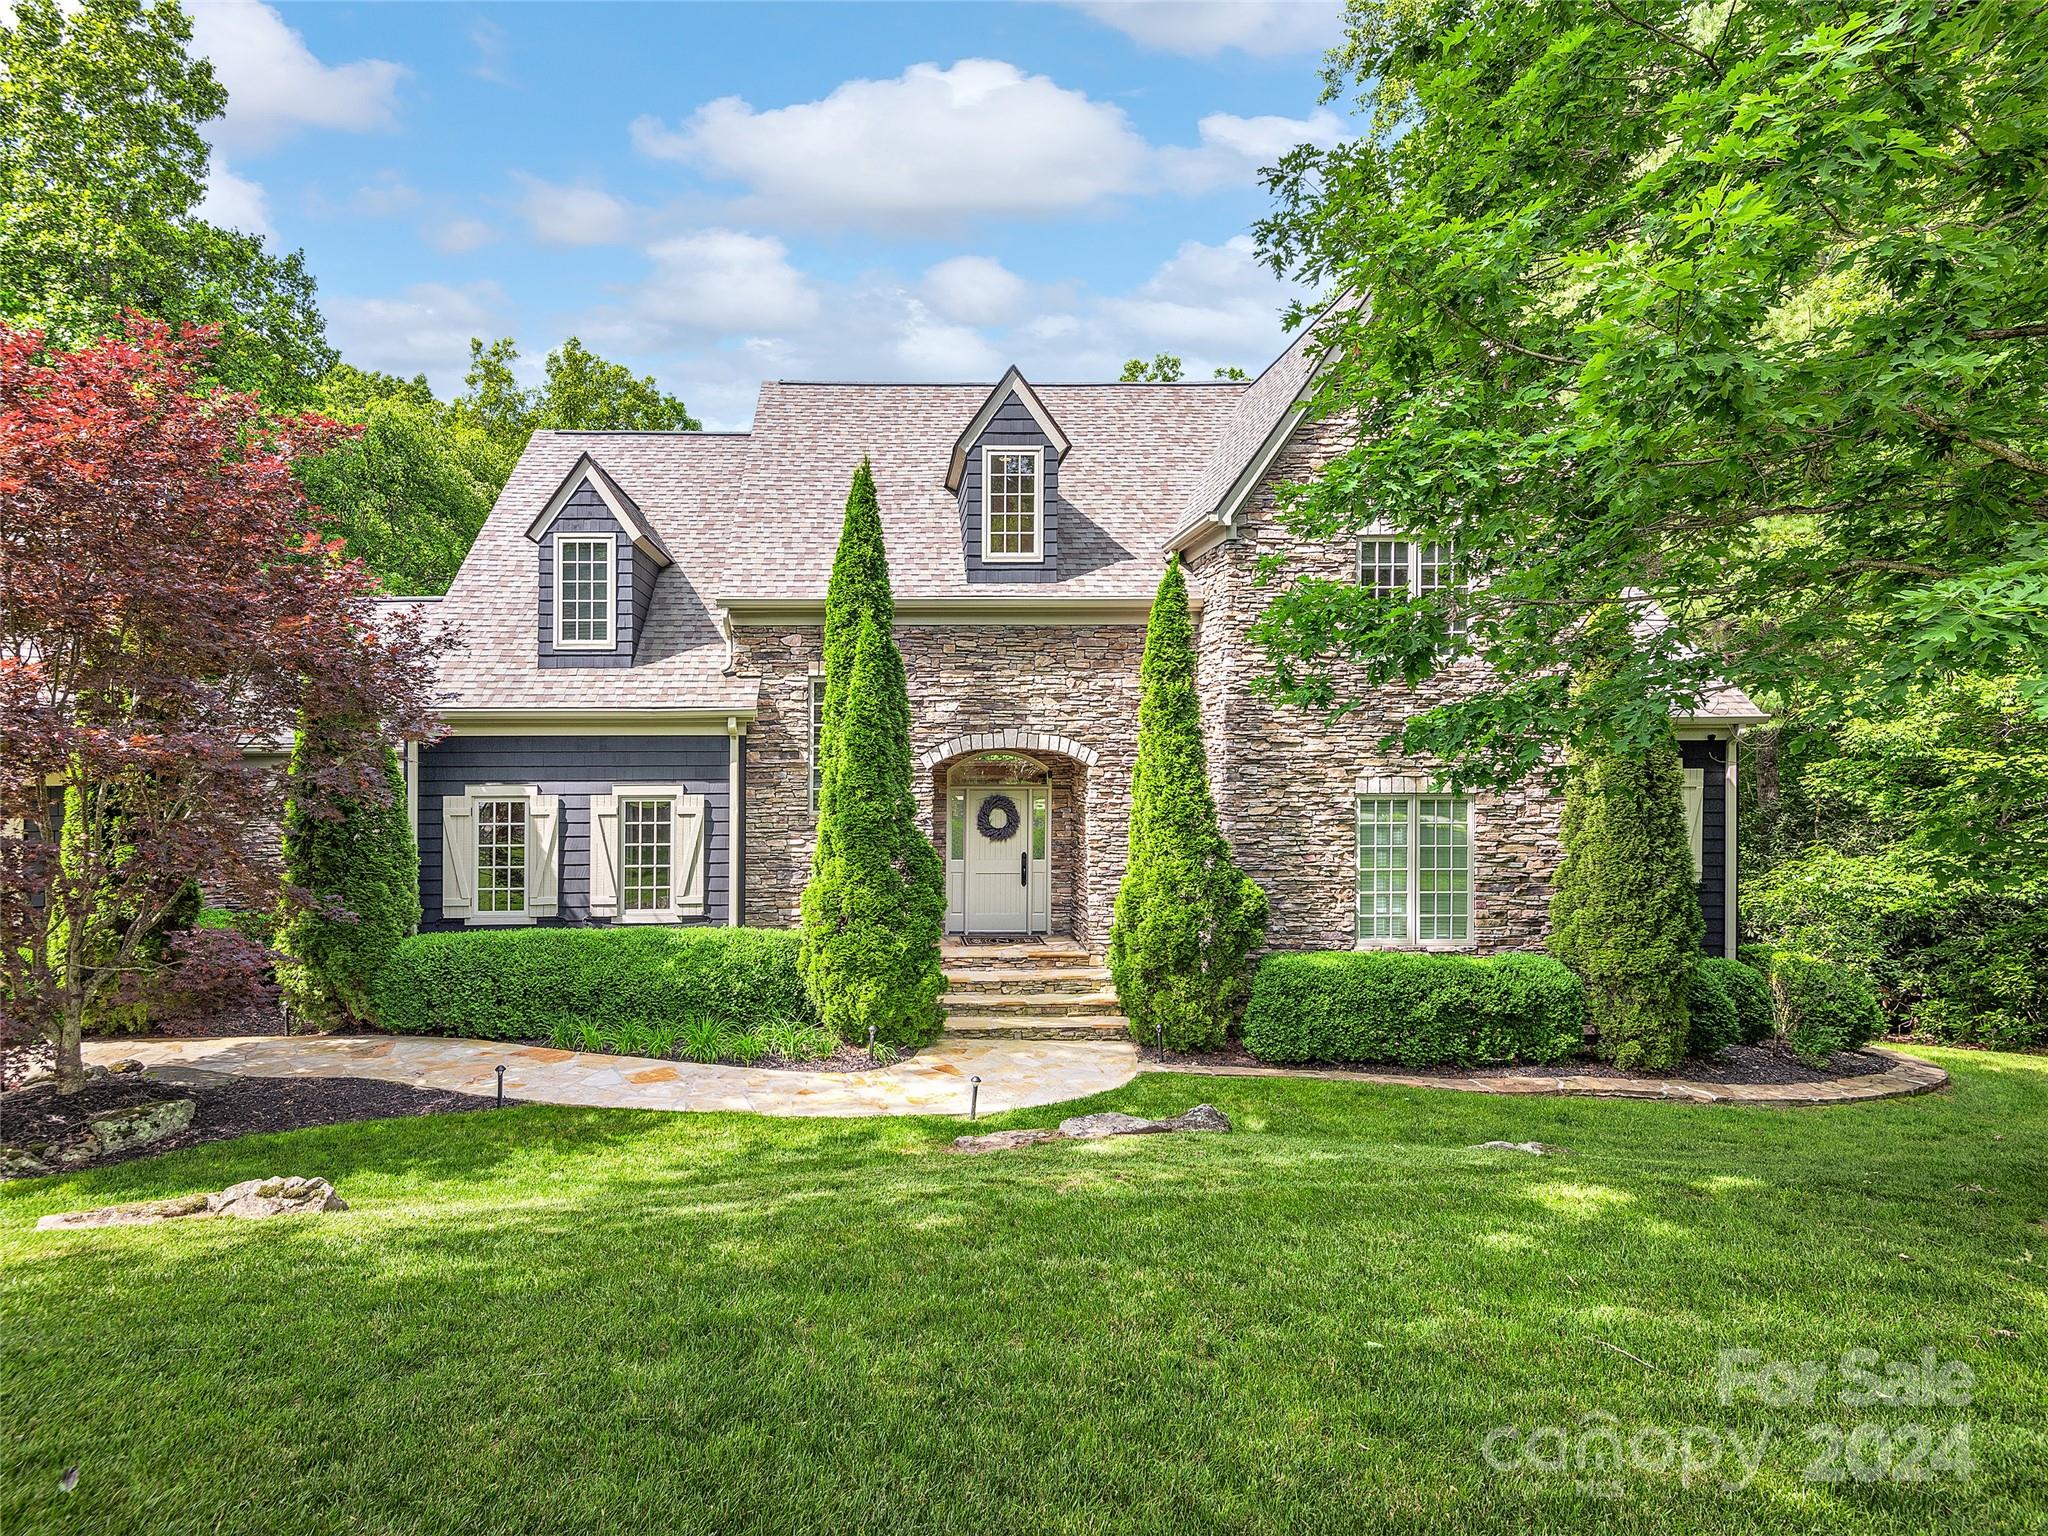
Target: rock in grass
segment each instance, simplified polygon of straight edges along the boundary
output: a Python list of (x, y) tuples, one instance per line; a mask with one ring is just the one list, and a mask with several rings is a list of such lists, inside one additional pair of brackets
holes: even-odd
[(1476, 1145), (1475, 1150), (1498, 1150), (1515, 1151), (1538, 1156), (1566, 1155), (1570, 1150), (1561, 1146), (1542, 1143), (1538, 1141), (1522, 1142), (1513, 1142), (1502, 1140), (1494, 1140)]
[(348, 1209), (326, 1180), (294, 1176), (247, 1180), (213, 1194), (203, 1193), (46, 1216), (37, 1221), (38, 1229), (66, 1229), (153, 1224), (180, 1218), (207, 1218), (225, 1215), (246, 1219), (259, 1219), (279, 1214), (328, 1212)]
[(1042, 1129), (1000, 1131), (983, 1135), (964, 1135), (955, 1139), (951, 1147), (955, 1152), (971, 1154), (1014, 1149), (1049, 1140), (1061, 1139), (1058, 1132)]
[(956, 1138), (953, 1150), (968, 1153), (1008, 1150), (1056, 1139), (1100, 1139), (1113, 1136), (1168, 1133), (1182, 1131), (1230, 1131), (1232, 1127), (1228, 1117), (1211, 1105), (1201, 1104), (1172, 1119), (1152, 1120), (1117, 1112), (1106, 1112), (1069, 1118), (1056, 1131), (1039, 1129), (1007, 1131)]

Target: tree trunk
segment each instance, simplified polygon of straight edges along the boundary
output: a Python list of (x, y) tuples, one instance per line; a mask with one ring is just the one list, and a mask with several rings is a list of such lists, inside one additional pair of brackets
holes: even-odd
[(61, 1094), (73, 1094), (85, 1086), (84, 1064), (82, 1058), (82, 1001), (75, 994), (66, 999), (53, 1042), (55, 1053), (54, 1066), (57, 1090)]

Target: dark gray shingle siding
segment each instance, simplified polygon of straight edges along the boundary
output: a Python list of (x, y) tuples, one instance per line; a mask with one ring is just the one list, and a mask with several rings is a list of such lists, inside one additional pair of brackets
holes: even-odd
[[(538, 658), (541, 668), (609, 668), (631, 666), (639, 627), (638, 620), (651, 602), (655, 568), (650, 558), (641, 554), (587, 479), (539, 540), (539, 611)], [(616, 597), (614, 644), (610, 650), (558, 649), (555, 645), (555, 547), (558, 534), (611, 534), (615, 540), (613, 581)], [(639, 567), (646, 566), (644, 579)]]
[(418, 832), (423, 929), (459, 929), (463, 923), (441, 919), (442, 799), (477, 784), (531, 784), (561, 797), (562, 837), (558, 924), (589, 924), (590, 801), (593, 794), (608, 793), (615, 784), (678, 784), (706, 798), (706, 915), (686, 922), (727, 922), (729, 855), (731, 844), (726, 739), (725, 735), (458, 736), (421, 748)]
[[(999, 408), (968, 453), (962, 480), (959, 503), (966, 575), (969, 583), (1047, 583), (1059, 581), (1059, 458), (1050, 440), (1014, 393)], [(982, 452), (985, 447), (1042, 448), (1043, 495), (1042, 564), (989, 562), (981, 559), (983, 510)]]
[(1729, 838), (1726, 813), (1725, 781), (1728, 746), (1726, 738), (1711, 740), (1691, 740), (1680, 743), (1683, 766), (1704, 769), (1702, 831), (1702, 877), (1700, 885), (1700, 899), (1705, 928), (1703, 947), (1708, 954), (1725, 954), (1725, 941), (1731, 917), (1726, 896), (1726, 880)]

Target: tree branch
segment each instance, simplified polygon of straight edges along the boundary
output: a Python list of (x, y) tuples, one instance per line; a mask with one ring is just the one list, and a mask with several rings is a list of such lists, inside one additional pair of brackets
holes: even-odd
[(2011, 326), (1975, 329), (1964, 332), (1968, 338), (1974, 340), (1995, 341), (2048, 336), (2048, 322), (2038, 322)]
[(1942, 421), (1920, 406), (1908, 403), (1903, 408), (1907, 415), (1938, 434), (1964, 443), (2028, 473), (2048, 477), (2048, 464), (2035, 459), (2003, 443), (1973, 435), (1963, 428)]

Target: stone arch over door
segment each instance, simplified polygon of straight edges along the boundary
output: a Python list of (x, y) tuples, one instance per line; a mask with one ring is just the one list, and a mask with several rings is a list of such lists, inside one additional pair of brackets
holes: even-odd
[[(1099, 755), (1087, 745), (1053, 733), (1011, 730), (963, 733), (916, 752), (914, 785), (927, 828), (943, 857), (950, 857), (955, 832), (949, 786), (954, 769), (990, 755), (1027, 759), (1047, 773), (1050, 790), (1050, 933), (1096, 946), (1107, 941), (1108, 901), (1103, 897), (1104, 871), (1096, 867), (1103, 811), (1092, 771)], [(1107, 891), (1113, 899), (1113, 875)]]

